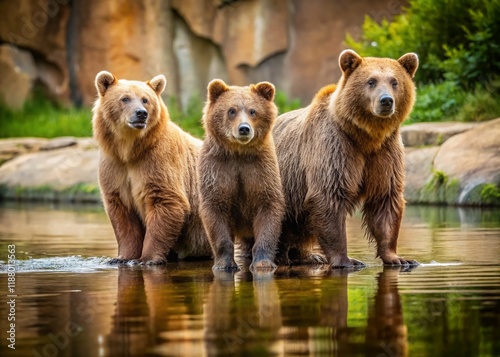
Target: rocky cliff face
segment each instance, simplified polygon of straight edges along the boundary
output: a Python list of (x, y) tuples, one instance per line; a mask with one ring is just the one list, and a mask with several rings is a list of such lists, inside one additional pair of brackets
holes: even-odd
[[(264, 80), (270, 81), (289, 95), (308, 102), (319, 88), (328, 83), (336, 82), (339, 77), (337, 58), (342, 49), (346, 31), (355, 36), (360, 33), (364, 16), (368, 14), (376, 20), (390, 17), (400, 12), (406, 1), (388, 0), (368, 0), (346, 1), (316, 0), (312, 1), (294, 0), (167, 0), (162, 1), (146, 0), (127, 1), (123, 0), (20, 0), (16, 1), (0, 1), (0, 12), (7, 15), (0, 23), (0, 43), (15, 50), (0, 50), (0, 67), (3, 73), (10, 73), (9, 80), (0, 80), (0, 97), (10, 103), (9, 93), (20, 92), (19, 101), (23, 101), (35, 81), (42, 83), (53, 96), (63, 101), (90, 106), (95, 97), (94, 79), (97, 72), (105, 69), (122, 78), (146, 80), (159, 73), (165, 74), (168, 81), (167, 95), (176, 95), (184, 105), (193, 96), (205, 96), (206, 84), (216, 76), (238, 86)], [(26, 70), (16, 64), (15, 51), (19, 51), (35, 64)]]

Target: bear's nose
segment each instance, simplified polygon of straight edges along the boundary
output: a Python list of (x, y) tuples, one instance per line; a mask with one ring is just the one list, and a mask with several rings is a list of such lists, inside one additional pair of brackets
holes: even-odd
[(386, 94), (382, 95), (380, 99), (380, 103), (382, 106), (391, 107), (393, 105), (394, 101), (392, 97), (389, 95)]
[(251, 129), (249, 125), (245, 123), (239, 125), (238, 130), (239, 134), (243, 136), (246, 136), (250, 134)]
[(145, 109), (137, 109), (135, 113), (137, 117), (137, 118), (142, 119), (147, 119), (148, 113)]

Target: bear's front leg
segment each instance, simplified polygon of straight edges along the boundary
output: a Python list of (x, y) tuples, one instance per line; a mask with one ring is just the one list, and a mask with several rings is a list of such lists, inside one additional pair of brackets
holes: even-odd
[(228, 217), (223, 213), (224, 209), (218, 210), (216, 205), (214, 206), (205, 201), (200, 208), (201, 217), (214, 254), (214, 261), (213, 270), (235, 270), (239, 269), (234, 259), (234, 246), (233, 235), (230, 228)]
[[(333, 268), (351, 268), (365, 266), (363, 262), (348, 257), (347, 252), (346, 223), (347, 211), (342, 205), (330, 203), (321, 195), (316, 195), (310, 198), (308, 204), (311, 213), (310, 218), (310, 226), (320, 245), (323, 250), (329, 265)], [(333, 208), (337, 205), (337, 209)]]
[(103, 198), (105, 209), (110, 220), (113, 228), (118, 245), (118, 257), (113, 259), (108, 263), (113, 264), (117, 264), (124, 263), (130, 260), (136, 259), (140, 257), (142, 249), (144, 236), (144, 227), (139, 217), (135, 212), (124, 205), (118, 193), (114, 192), (107, 193), (103, 191)]
[(282, 205), (273, 205), (271, 204), (267, 207), (262, 207), (256, 216), (253, 223), (253, 229), (255, 237), (255, 242), (252, 251), (252, 262), (249, 268), (251, 271), (272, 270), (278, 268), (274, 261), (276, 255), (284, 212)]
[(368, 229), (371, 236), (376, 240), (377, 246), (377, 255), (381, 258), (385, 265), (418, 265), (418, 261), (403, 258), (397, 255), (396, 251), (399, 232), (404, 210), (404, 199), (402, 194), (395, 194), (375, 199), (370, 199), (365, 202), (363, 209), (363, 219), (365, 224)]
[(152, 195), (146, 198), (145, 207), (145, 216), (146, 232), (141, 256), (139, 260), (140, 264), (146, 264), (150, 265), (163, 264), (167, 262), (166, 257), (175, 244), (181, 233), (186, 217), (189, 212), (189, 204), (186, 198), (172, 192), (167, 192), (159, 196)]

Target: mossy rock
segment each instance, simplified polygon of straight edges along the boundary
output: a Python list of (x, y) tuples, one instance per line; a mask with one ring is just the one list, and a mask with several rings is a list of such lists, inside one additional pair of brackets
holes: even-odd
[(493, 184), (482, 184), (473, 188), (466, 196), (463, 201), (463, 203), (472, 205), (491, 206), (500, 206), (500, 189), (497, 185)]
[(11, 187), (4, 185), (0, 185), (0, 200), (18, 200), (27, 201), (50, 202), (65, 202), (69, 203), (92, 202), (97, 203), (101, 201), (99, 189), (96, 185), (90, 184), (80, 183), (64, 189), (57, 189), (48, 185), (42, 185), (34, 187), (20, 187), (22, 186)]

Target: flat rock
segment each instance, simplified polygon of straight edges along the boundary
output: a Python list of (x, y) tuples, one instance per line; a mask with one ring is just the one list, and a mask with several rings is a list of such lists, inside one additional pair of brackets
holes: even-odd
[(98, 149), (85, 150), (76, 146), (74, 147), (45, 151), (31, 153), (19, 156), (7, 162), (0, 167), (0, 184), (10, 188), (14, 188), (19, 187), (26, 188), (49, 187), (54, 190), (59, 191), (69, 188), (78, 184), (82, 184), (97, 185)]
[(4, 139), (0, 140), (0, 165), (5, 162), (17, 156), (31, 152), (37, 151), (49, 140), (42, 138), (12, 138), (8, 139)]
[(401, 130), (402, 139), (405, 146), (440, 145), (453, 136), (475, 128), (482, 123), (468, 123), (446, 122), (440, 123), (418, 123), (402, 127)]
[(78, 144), (77, 138), (73, 137), (59, 137), (57, 138), (51, 139), (49, 140), (40, 147), (40, 150), (46, 151), (51, 150), (74, 146)]

